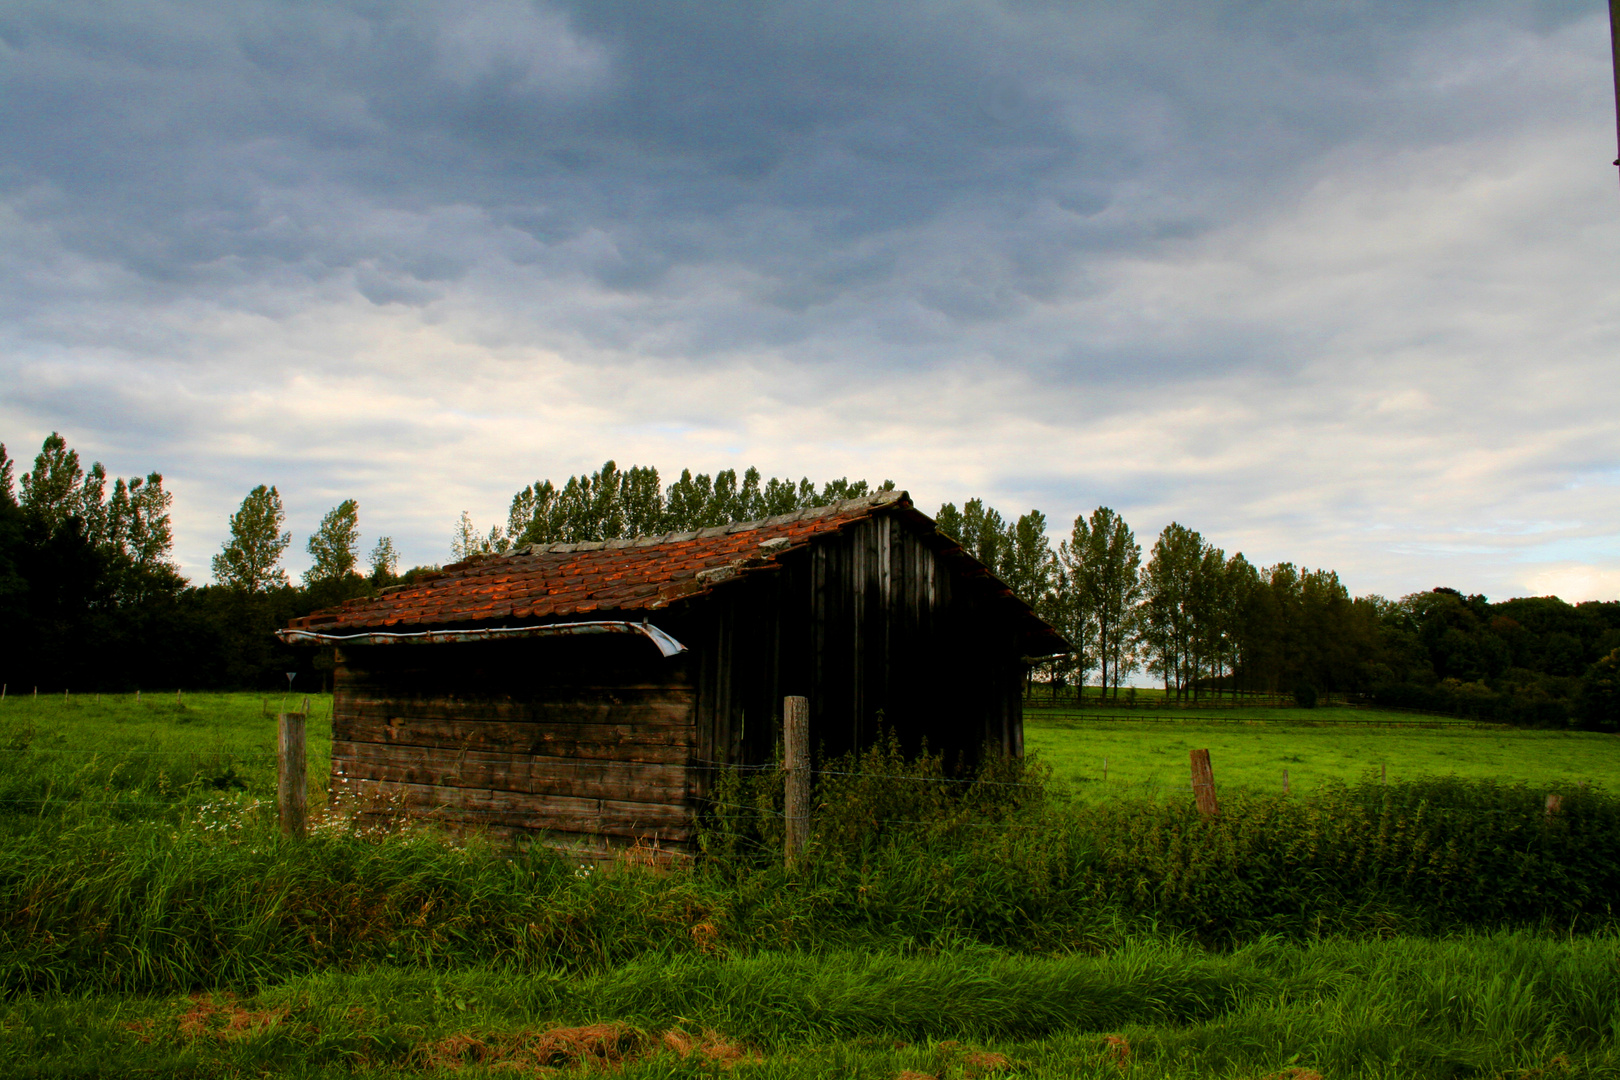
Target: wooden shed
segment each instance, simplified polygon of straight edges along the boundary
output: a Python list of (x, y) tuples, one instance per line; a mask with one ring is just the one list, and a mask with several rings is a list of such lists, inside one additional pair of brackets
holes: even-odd
[(828, 756), (866, 745), (887, 727), (913, 752), (923, 744), (955, 761), (972, 761), (983, 751), (1022, 755), (1021, 690), (1030, 659), (1068, 650), (1062, 637), (914, 507), (905, 492), (891, 491), (768, 519), (630, 540), (543, 545), (455, 564), (426, 579), (294, 621), (280, 636), (290, 643), (337, 647), (331, 781), (334, 792), (381, 789), (445, 820), (600, 851), (642, 840), (680, 849), (694, 840), (695, 816), (719, 766), (769, 763), (780, 739), (784, 695), (809, 698), (811, 745)]

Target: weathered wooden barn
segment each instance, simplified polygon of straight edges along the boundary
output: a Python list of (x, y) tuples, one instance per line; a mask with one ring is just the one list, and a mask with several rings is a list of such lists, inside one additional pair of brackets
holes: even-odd
[(882, 727), (895, 730), (909, 751), (926, 744), (957, 762), (983, 751), (1022, 754), (1021, 690), (1029, 659), (1067, 650), (1062, 637), (914, 507), (905, 492), (891, 491), (764, 520), (631, 540), (534, 546), (513, 554), (472, 559), (413, 584), (296, 620), (281, 635), (286, 642), (336, 647), (332, 790), (380, 789), (455, 822), (599, 850), (643, 840), (679, 848), (693, 840), (696, 811), (719, 764), (767, 764), (777, 750), (785, 694), (809, 698), (811, 746), (830, 756), (870, 743)]

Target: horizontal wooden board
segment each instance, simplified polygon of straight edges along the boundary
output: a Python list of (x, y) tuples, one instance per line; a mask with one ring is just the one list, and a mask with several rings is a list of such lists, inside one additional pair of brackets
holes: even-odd
[(446, 749), (538, 754), (562, 758), (680, 763), (689, 759), (694, 736), (692, 727), (649, 727), (633, 724), (540, 724), (458, 720), (386, 719), (353, 719), (334, 717), (333, 732), (334, 739), (388, 745), (409, 745)]
[(471, 750), (461, 751), (424, 747), (333, 741), (331, 753), (334, 779), (349, 776), (462, 788), (488, 788), (533, 794), (549, 794), (648, 802), (682, 802), (686, 796), (686, 765), (588, 760)]
[(434, 700), (430, 701), (400, 700), (339, 695), (334, 704), (333, 723), (366, 720), (448, 720), (508, 723), (573, 724), (630, 724), (643, 729), (690, 727), (694, 721), (694, 706), (688, 701), (601, 702), (567, 701), (524, 703), (501, 701)]
[(350, 776), (345, 784), (334, 778), (333, 792), (340, 799), (352, 789), (357, 799), (402, 797), (404, 808), (419, 816), (493, 828), (501, 827), (629, 838), (660, 838), (677, 841), (690, 839), (695, 833), (694, 813), (687, 804), (653, 803), (543, 795), (481, 789), (445, 787), (397, 781), (365, 780)]
[(660, 699), (696, 694), (696, 687), (689, 682), (651, 678), (592, 678), (589, 672), (576, 673), (571, 679), (548, 682), (512, 679), (505, 673), (471, 673), (461, 678), (446, 677), (433, 679), (401, 677), (393, 673), (370, 674), (349, 672), (334, 681), (338, 691), (384, 696), (431, 699), (455, 695), (481, 696), (535, 700), (559, 698), (622, 698), (649, 697)]

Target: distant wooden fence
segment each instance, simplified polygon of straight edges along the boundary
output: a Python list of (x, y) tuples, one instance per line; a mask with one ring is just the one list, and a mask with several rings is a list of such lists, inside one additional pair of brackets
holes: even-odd
[[(1140, 696), (1134, 700), (1123, 694), (1106, 698), (1089, 694), (1078, 698), (1071, 689), (1058, 691), (1055, 699), (1050, 690), (1038, 686), (1023, 697), (1025, 707), (1061, 707), (1081, 709), (1179, 709), (1298, 708), (1294, 695), (1253, 692), (1243, 692), (1236, 695), (1224, 692), (1219, 696), (1207, 693), (1201, 695), (1197, 700), (1166, 698), (1156, 689)], [(1341, 695), (1335, 698), (1324, 693), (1318, 699), (1318, 707), (1340, 707), (1351, 704)]]

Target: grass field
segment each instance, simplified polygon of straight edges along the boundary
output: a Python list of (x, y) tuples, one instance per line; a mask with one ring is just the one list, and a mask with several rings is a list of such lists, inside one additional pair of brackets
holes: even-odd
[(1436, 941), (1261, 943), (1218, 956), (1163, 941), (1130, 941), (1104, 956), (1022, 957), (980, 949), (911, 956), (858, 953), (718, 955), (636, 962), (580, 976), (506, 969), (412, 970), (384, 968), (309, 976), (239, 994), (212, 992), (150, 997), (27, 997), (0, 1004), (0, 1069), (13, 1078), (105, 1075), (318, 1077), (607, 1075), (636, 1080), (655, 1077), (866, 1078), (1073, 1077), (1261, 1078), (1608, 1077), (1619, 1073), (1615, 938), (1563, 940), (1521, 933)]
[[(0, 745), (12, 755), (0, 774), (0, 808), (27, 813), (112, 804), (130, 811), (191, 804), (224, 796), (274, 797), (276, 781), (276, 711), (302, 708), (306, 695), (285, 696), (223, 693), (159, 694), (12, 696), (0, 702)], [(312, 799), (323, 802), (330, 759), (330, 696), (310, 695), (307, 752)]]
[[(891, 760), (824, 790), (814, 865), (785, 872), (777, 847), (686, 867), (577, 867), (550, 856), (447, 843), (429, 830), (383, 835), (322, 828), (303, 844), (278, 837), (266, 800), (274, 793), (274, 696), (11, 698), (0, 705), (0, 1076), (480, 1076), (547, 1075), (938, 1078), (1043, 1077), (1305, 1080), (1620, 1077), (1620, 944), (1610, 898), (1620, 893), (1620, 802), (1594, 789), (1572, 797), (1556, 822), (1516, 780), (1550, 788), (1584, 777), (1612, 787), (1613, 737), (1458, 727), (1364, 728), (1194, 718), (1167, 725), (1031, 715), (1026, 738), (1085, 799), (1029, 797), (991, 784), (982, 803), (955, 801), (960, 784), (896, 782)], [(1185, 811), (1187, 749), (1209, 746), (1227, 810), (1213, 823)], [(330, 698), (311, 700), (310, 787), (324, 791)], [(1387, 762), (1390, 783), (1310, 793), (1325, 778), (1352, 779)], [(1500, 780), (1507, 786), (1405, 780), (1420, 773)], [(1290, 768), (1295, 797), (1277, 798), (1281, 767)]]
[[(1284, 769), (1294, 792), (1306, 792), (1327, 780), (1353, 781), (1379, 771), (1390, 780), (1442, 775), (1526, 782), (1551, 789), (1586, 781), (1620, 792), (1620, 737), (1598, 733), (1482, 727), (1448, 722), (1426, 727), (1412, 714), (1363, 709), (1176, 709), (1173, 721), (1097, 719), (1095, 713), (1038, 709), (1026, 710), (1026, 748), (1053, 767), (1055, 775), (1086, 800), (1139, 795), (1179, 795), (1187, 790), (1189, 749), (1208, 748), (1219, 787), (1281, 792)], [(186, 692), (178, 705), (173, 694), (44, 696), (12, 696), (0, 703), (0, 745), (27, 752), (24, 764), (0, 773), (0, 798), (33, 798), (15, 788), (29, 777), (37, 788), (67, 797), (88, 785), (104, 787), (109, 798), (174, 798), (224, 790), (264, 797), (274, 794), (275, 711), (300, 707), (306, 696)], [(312, 796), (321, 798), (329, 765), (331, 697), (309, 695), (308, 757)]]
[[(1292, 792), (1307, 792), (1327, 781), (1353, 781), (1372, 774), (1403, 780), (1439, 775), (1526, 782), (1553, 792), (1585, 781), (1620, 791), (1620, 737), (1600, 733), (1483, 727), (1459, 723), (1417, 727), (1411, 714), (1366, 711), (1281, 709), (1250, 712), (1178, 713), (1176, 723), (1091, 719), (1084, 714), (1027, 710), (1024, 743), (1082, 798), (1101, 799), (1135, 795), (1182, 796), (1189, 791), (1188, 751), (1203, 747), (1210, 751), (1217, 787), (1280, 793), (1285, 769)], [(1320, 723), (1324, 717), (1370, 720), (1366, 726)]]

